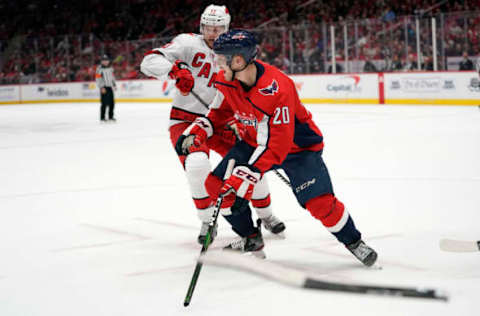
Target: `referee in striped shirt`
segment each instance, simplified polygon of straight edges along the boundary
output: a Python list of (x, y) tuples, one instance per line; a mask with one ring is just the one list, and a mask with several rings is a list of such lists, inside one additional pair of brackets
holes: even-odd
[(106, 122), (105, 116), (107, 107), (109, 108), (108, 117), (111, 122), (115, 122), (116, 120), (114, 117), (114, 107), (115, 103), (114, 98), (113, 89), (116, 89), (116, 83), (115, 78), (113, 73), (113, 69), (110, 64), (110, 59), (106, 54), (102, 56), (101, 62), (101, 66), (97, 67), (95, 76), (97, 85), (100, 89), (101, 95), (101, 99), (100, 118), (101, 122)]

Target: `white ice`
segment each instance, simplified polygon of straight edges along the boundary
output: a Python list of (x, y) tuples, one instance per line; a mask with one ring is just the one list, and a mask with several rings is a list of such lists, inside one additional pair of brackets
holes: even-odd
[[(480, 296), (480, 253), (446, 253), (439, 250), (438, 241), (444, 237), (471, 240), (480, 240), (480, 110), (474, 107), (308, 105), (325, 137), (324, 157), (332, 177), (336, 194), (346, 205), (366, 241), (378, 251), (383, 271), (364, 268), (306, 211), (299, 207), (290, 190), (272, 174), (268, 174), (275, 212), (287, 225), (287, 237), (284, 241), (265, 233), (267, 260), (336, 281), (399, 286), (429, 287), (445, 291), (451, 296), (448, 302), (334, 293), (293, 288), (238, 271), (204, 265), (190, 307), (184, 308), (183, 302), (200, 248), (195, 242), (199, 226), (181, 166), (171, 146), (167, 131), (169, 104), (132, 104), (118, 103), (116, 124), (99, 124), (98, 104), (43, 104), (0, 107), (0, 316), (130, 315), (141, 316), (200, 315), (477, 315)], [(219, 248), (235, 237), (224, 219), (220, 219), (220, 233), (212, 247)]]

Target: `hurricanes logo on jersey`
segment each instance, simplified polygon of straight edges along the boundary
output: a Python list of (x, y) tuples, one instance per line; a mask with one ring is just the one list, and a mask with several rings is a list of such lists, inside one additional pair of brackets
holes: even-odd
[(275, 81), (277, 80), (273, 80), (271, 84), (268, 86), (264, 88), (259, 89), (259, 91), (262, 95), (267, 96), (273, 95), (278, 92), (278, 87), (279, 89), (278, 83)]

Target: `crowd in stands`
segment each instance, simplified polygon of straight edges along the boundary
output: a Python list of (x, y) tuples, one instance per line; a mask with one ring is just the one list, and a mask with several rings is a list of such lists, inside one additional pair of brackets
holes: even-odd
[[(465, 54), (472, 56), (480, 54), (480, 11), (475, 11), (480, 5), (480, 0), (441, 1), (437, 6), (433, 0), (374, 1), (368, 0), (341, 0), (333, 2), (310, 0), (272, 0), (267, 3), (256, 1), (233, 1), (227, 4), (232, 16), (232, 27), (257, 29), (260, 44), (260, 58), (274, 64), (289, 73), (331, 72), (331, 43), (329, 25), (335, 25), (335, 58), (337, 62), (337, 72), (350, 71), (398, 71), (417, 70), (415, 15), (421, 18), (421, 69), (432, 70), (432, 48), (430, 16), (438, 16), (441, 12), (445, 13), (442, 19), (438, 18), (437, 27), (444, 27), (440, 32), (437, 28), (438, 69), (448, 69), (447, 57)], [(60, 82), (69, 81), (92, 81), (101, 55), (106, 52), (112, 59), (117, 79), (131, 79), (144, 77), (137, 69), (144, 52), (164, 44), (176, 34), (184, 32), (198, 32), (199, 17), (203, 9), (213, 1), (175, 0), (87, 0), (71, 2), (39, 0), (0, 1), (0, 83)], [(348, 41), (344, 41), (344, 23), (346, 27)]]

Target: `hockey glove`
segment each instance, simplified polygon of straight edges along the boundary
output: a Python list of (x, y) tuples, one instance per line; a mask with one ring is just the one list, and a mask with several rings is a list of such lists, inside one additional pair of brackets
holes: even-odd
[(178, 155), (187, 155), (192, 152), (193, 147), (199, 147), (206, 142), (206, 139), (212, 135), (213, 131), (209, 121), (203, 117), (201, 118), (197, 118), (184, 132), (178, 139), (175, 145), (175, 149)]
[(220, 191), (220, 195), (223, 195), (224, 199), (222, 204), (222, 208), (231, 207), (234, 203), (236, 197), (240, 197), (248, 201), (251, 199), (254, 187), (260, 180), (261, 176), (260, 172), (253, 170), (253, 167), (242, 165), (244, 166), (236, 166), (233, 170), (232, 174), (224, 183)]
[(239, 121), (235, 119), (233, 119), (227, 122), (227, 128), (232, 131), (235, 135), (237, 141), (240, 141), (244, 139), (246, 132), (245, 125), (243, 124)]
[(188, 95), (194, 86), (194, 79), (191, 72), (188, 68), (188, 65), (184, 62), (180, 60), (177, 60), (172, 67), (172, 68), (168, 75), (171, 79), (175, 79), (176, 81), (175, 85), (179, 90), (182, 95)]

